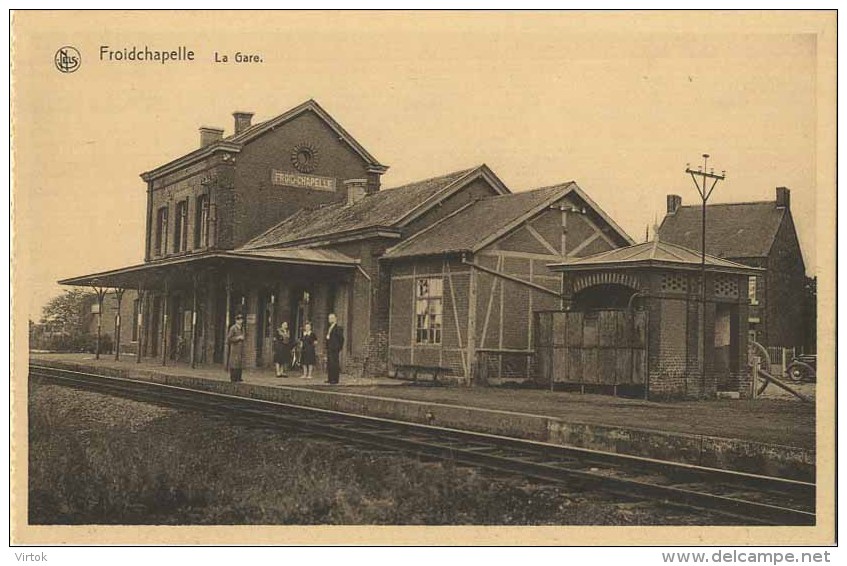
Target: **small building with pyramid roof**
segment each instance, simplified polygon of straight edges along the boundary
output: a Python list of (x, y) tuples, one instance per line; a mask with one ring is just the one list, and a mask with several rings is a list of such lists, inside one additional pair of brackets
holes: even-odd
[[(704, 259), (698, 251), (657, 239), (650, 242), (615, 249), (550, 265), (551, 270), (561, 273), (565, 311), (538, 314), (538, 373), (555, 384), (639, 392), (650, 398), (711, 398), (724, 391), (747, 397), (751, 391), (751, 372), (747, 365), (747, 277), (761, 273), (760, 269), (708, 255)], [(701, 284), (705, 276), (705, 311)]]

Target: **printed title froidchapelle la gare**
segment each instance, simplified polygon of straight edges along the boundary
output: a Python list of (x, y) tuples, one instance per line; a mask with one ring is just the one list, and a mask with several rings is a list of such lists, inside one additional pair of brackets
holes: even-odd
[(112, 49), (106, 45), (100, 45), (100, 60), (111, 62), (157, 62), (163, 64), (171, 62), (195, 61), (195, 52), (189, 49), (185, 46), (180, 46), (174, 49), (166, 50), (159, 50), (151, 49), (147, 46), (139, 47), (127, 47), (120, 49)]

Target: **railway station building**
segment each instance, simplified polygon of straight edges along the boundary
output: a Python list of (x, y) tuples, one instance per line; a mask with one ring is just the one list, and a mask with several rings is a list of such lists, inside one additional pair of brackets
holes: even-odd
[(548, 270), (547, 265), (630, 245), (634, 242), (573, 182), (513, 194), (489, 167), (481, 165), (393, 188), (382, 188), (381, 176), (388, 170), (315, 101), (310, 100), (276, 117), (254, 125), (250, 112), (234, 112), (234, 131), (226, 137), (222, 128), (200, 127), (199, 148), (142, 174), (147, 193), (144, 263), (67, 279), (62, 284), (129, 290), (137, 312), (133, 320), (124, 322), (125, 336), (134, 335), (139, 356), (158, 358), (163, 363), (226, 364), (225, 334), (236, 313), (244, 313), (247, 336), (245, 352), (248, 367), (271, 366), (273, 329), (284, 320), (297, 332), (310, 320), (318, 337), (325, 335), (327, 314), (335, 311), (347, 337), (342, 359), (346, 373), (388, 375), (408, 365), (439, 366), (460, 380), (508, 378), (532, 372), (534, 311), (561, 308), (561, 276)]

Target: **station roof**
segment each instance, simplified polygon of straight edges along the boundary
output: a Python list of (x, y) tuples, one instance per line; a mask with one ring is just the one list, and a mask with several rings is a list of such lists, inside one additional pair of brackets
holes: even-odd
[(335, 269), (342, 268), (355, 268), (359, 261), (334, 250), (313, 248), (290, 248), (278, 250), (229, 250), (213, 251), (159, 260), (112, 270), (65, 279), (57, 282), (62, 285), (83, 286), (96, 286), (119, 288), (161, 288), (166, 280), (177, 280), (189, 278), (199, 268), (249, 262), (271, 265), (303, 266), (320, 267)]
[(487, 166), (483, 165), (454, 172), (393, 188), (388, 188), (365, 196), (353, 204), (342, 202), (300, 210), (245, 244), (242, 249), (257, 249), (291, 245), (308, 240), (312, 241), (381, 228), (399, 238), (399, 229), (408, 221), (450, 195), (474, 179), (483, 176), (502, 192), (509, 193), (507, 189)]
[(233, 134), (209, 145), (192, 151), (182, 156), (156, 168), (141, 174), (142, 179), (149, 181), (174, 170), (209, 156), (216, 151), (226, 151), (238, 153), (243, 145), (293, 119), (307, 112), (312, 112), (332, 129), (341, 140), (349, 145), (368, 165), (369, 169), (383, 174), (388, 168), (374, 157), (313, 99), (309, 99), (297, 106), (271, 119), (253, 125), (238, 134)]
[(572, 180), (561, 184), (507, 195), (488, 197), (476, 200), (408, 239), (389, 249), (383, 257), (387, 260), (421, 256), (468, 252), (472, 253), (487, 246), (542, 210), (573, 192), (613, 229), (622, 244), (632, 243), (631, 238), (607, 216)]
[[(690, 270), (699, 270), (701, 266), (701, 252), (681, 246), (657, 240), (615, 249), (584, 257), (548, 265), (552, 271), (583, 271), (615, 268), (656, 267)], [(762, 272), (762, 269), (751, 267), (706, 254), (705, 258), (706, 270), (713, 272), (729, 272), (753, 275)]]

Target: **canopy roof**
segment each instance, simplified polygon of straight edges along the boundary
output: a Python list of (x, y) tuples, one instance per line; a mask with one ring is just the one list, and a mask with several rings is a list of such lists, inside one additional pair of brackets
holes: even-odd
[[(697, 270), (701, 268), (701, 253), (672, 243), (655, 240), (653, 241), (615, 249), (584, 257), (572, 259), (562, 263), (548, 264), (549, 269), (556, 271), (580, 271), (617, 268), (656, 267), (689, 270)], [(717, 272), (726, 272), (753, 275), (763, 272), (762, 269), (751, 267), (706, 254), (705, 259), (706, 271)]]
[(115, 287), (115, 288), (152, 289), (162, 288), (166, 281), (181, 280), (202, 269), (218, 267), (236, 266), (246, 262), (255, 264), (322, 267), (336, 270), (340, 268), (355, 268), (359, 261), (334, 250), (314, 248), (290, 248), (270, 250), (231, 250), (213, 251), (174, 258), (170, 258), (62, 280), (58, 283), (63, 285)]

